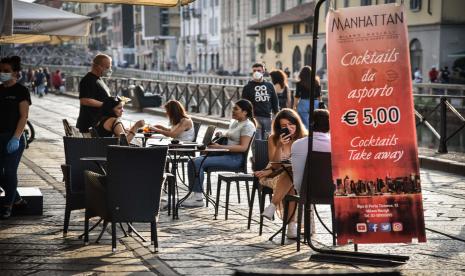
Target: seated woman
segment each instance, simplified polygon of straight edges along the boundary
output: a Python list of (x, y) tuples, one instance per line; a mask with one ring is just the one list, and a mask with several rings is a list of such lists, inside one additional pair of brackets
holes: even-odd
[[(207, 168), (214, 166), (226, 169), (230, 169), (239, 168), (244, 160), (243, 154), (248, 148), (252, 138), (256, 130), (256, 122), (253, 116), (253, 107), (250, 101), (242, 99), (235, 103), (232, 112), (232, 116), (233, 120), (229, 126), (229, 129), (223, 134), (219, 133), (219, 136), (227, 138), (227, 145), (222, 145), (215, 143), (209, 145), (209, 148), (220, 149), (228, 149), (230, 152), (223, 155), (215, 156), (210, 156), (204, 160), (204, 156), (200, 156), (188, 162), (188, 168), (189, 184), (192, 188), (193, 192), (190, 198), (183, 202), (182, 206), (187, 207), (203, 207), (203, 199), (202, 192), (203, 188), (204, 172)], [(195, 172), (199, 172), (199, 177), (195, 178)]]
[(103, 101), (103, 104), (101, 108), (101, 113), (102, 117), (100, 119), (94, 127), (100, 137), (111, 137), (115, 136), (119, 138), (120, 134), (126, 134), (128, 142), (131, 142), (134, 137), (137, 130), (145, 125), (144, 120), (140, 120), (135, 123), (129, 130), (125, 128), (123, 124), (120, 119), (122, 117), (124, 110), (123, 108), (124, 102), (120, 97), (110, 97)]
[(170, 123), (171, 128), (168, 128), (161, 125), (155, 125), (151, 130), (164, 135), (171, 138), (182, 141), (193, 141), (195, 137), (195, 133), (192, 120), (187, 114), (184, 108), (180, 102), (175, 100), (169, 100), (164, 106), (168, 118)]
[[(289, 160), (291, 156), (291, 147), (296, 140), (302, 138), (307, 135), (307, 131), (298, 114), (292, 109), (285, 108), (278, 113), (273, 121), (272, 132), (268, 140), (268, 146), (269, 164), (264, 170), (255, 172), (255, 176), (257, 176), (261, 185), (266, 186), (273, 189), (273, 194), (271, 202), (269, 206), (265, 208), (262, 215), (266, 218), (271, 219), (278, 208), (280, 217), (281, 217), (282, 205), (282, 201), (287, 194), (296, 194), (292, 181), (292, 172), (291, 168), (283, 168), (281, 164), (272, 164), (271, 162), (279, 162), (283, 160)], [(293, 222), (288, 224), (287, 237), (294, 238), (297, 236), (296, 232), (297, 228), (293, 215), (295, 208), (291, 205), (290, 212)]]

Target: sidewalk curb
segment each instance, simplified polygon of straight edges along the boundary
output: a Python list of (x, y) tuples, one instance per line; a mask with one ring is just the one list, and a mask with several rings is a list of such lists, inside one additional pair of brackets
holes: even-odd
[[(456, 174), (460, 175), (465, 176), (465, 164), (449, 160), (442, 159), (438, 158), (419, 155), (420, 167), (427, 169), (438, 170), (444, 172)], [(200, 114), (198, 115), (191, 115), (193, 121), (209, 125), (214, 125), (218, 127), (227, 129), (229, 126), (229, 120), (221, 120), (207, 117), (208, 115), (203, 116)], [(143, 112), (154, 115), (164, 116), (167, 114), (163, 108), (144, 108)], [(74, 98), (78, 98), (78, 95), (75, 93), (69, 92), (59, 93), (61, 94), (55, 93), (55, 94)]]
[(443, 172), (451, 173), (459, 175), (465, 176), (465, 164), (453, 161), (438, 158), (430, 157), (419, 155), (420, 167), (422, 168), (442, 171)]

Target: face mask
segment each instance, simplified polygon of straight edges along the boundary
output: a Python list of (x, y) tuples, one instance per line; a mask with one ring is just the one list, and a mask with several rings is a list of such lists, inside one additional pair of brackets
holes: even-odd
[(10, 73), (0, 73), (0, 80), (1, 82), (5, 82), (11, 80), (12, 78), (12, 74)]
[(111, 77), (112, 73), (112, 70), (110, 69), (106, 69), (102, 72), (102, 76), (105, 77)]
[(253, 79), (257, 80), (261, 80), (263, 76), (264, 75), (260, 72), (256, 71), (253, 73)]

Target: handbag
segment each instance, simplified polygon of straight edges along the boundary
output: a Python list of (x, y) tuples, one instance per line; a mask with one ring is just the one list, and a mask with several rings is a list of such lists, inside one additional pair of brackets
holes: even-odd
[(227, 145), (228, 143), (228, 138), (223, 136), (219, 136), (212, 139), (213, 140), (209, 143), (212, 144), (216, 143), (222, 145)]

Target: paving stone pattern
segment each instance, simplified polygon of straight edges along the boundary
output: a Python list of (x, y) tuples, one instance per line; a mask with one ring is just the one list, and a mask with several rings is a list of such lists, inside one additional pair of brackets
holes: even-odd
[[(104, 235), (100, 244), (93, 243), (100, 231), (93, 231), (90, 236), (91, 244), (86, 246), (78, 238), (83, 229), (83, 211), (72, 212), (69, 234), (66, 238), (62, 236), (64, 205), (64, 188), (60, 166), (64, 161), (62, 140), (63, 130), (61, 119), (66, 118), (74, 125), (78, 112), (78, 99), (49, 95), (41, 99), (34, 97), (30, 117), (36, 128), (38, 138), (25, 152), (19, 171), (20, 186), (39, 186), (44, 196), (44, 216), (15, 217), (0, 223), (0, 275), (44, 274), (48, 275), (108, 273), (118, 275), (136, 274), (185, 275), (218, 275), (231, 274), (238, 268), (251, 268), (317, 270), (341, 270), (372, 271), (369, 267), (340, 265), (312, 262), (308, 260), (311, 250), (302, 244), (302, 251), (296, 252), (295, 241), (286, 241), (285, 246), (280, 245), (280, 235), (273, 241), (267, 240), (279, 227), (281, 221), (265, 222), (264, 235), (258, 236), (258, 212), (254, 212), (254, 221), (250, 230), (246, 228), (248, 207), (246, 201), (245, 185), (241, 186), (241, 204), (237, 203), (236, 189), (232, 187), (229, 219), (224, 221), (224, 191), (217, 221), (213, 219), (214, 208), (180, 209), (180, 220), (172, 220), (165, 211), (160, 213), (158, 230), (160, 246), (158, 255), (151, 252), (152, 247), (132, 237), (124, 237), (120, 231), (117, 253), (111, 253), (111, 237), (108, 230)], [(398, 268), (404, 275), (419, 275), (423, 274), (452, 275), (465, 274), (465, 181), (463, 177), (431, 170), (421, 170), (428, 243), (421, 244), (362, 245), (358, 248), (363, 251), (409, 255), (412, 259), (406, 264)], [(128, 124), (144, 117), (148, 123), (167, 123), (166, 118), (126, 110), (125, 115)], [(322, 246), (331, 244), (331, 236), (318, 224), (315, 243)], [(136, 223), (135, 227), (149, 240), (149, 225)], [(329, 208), (318, 207), (323, 219), (329, 223)], [(351, 245), (339, 249), (352, 250)], [(201, 127), (200, 134), (204, 132), (205, 127)], [(216, 191), (214, 179), (213, 191)], [(182, 196), (186, 189), (181, 189)]]

